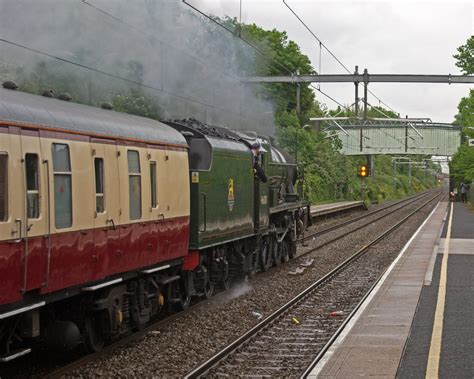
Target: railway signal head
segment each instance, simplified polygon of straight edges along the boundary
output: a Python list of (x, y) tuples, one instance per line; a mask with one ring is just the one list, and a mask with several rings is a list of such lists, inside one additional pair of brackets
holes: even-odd
[(367, 165), (363, 164), (360, 164), (358, 168), (358, 176), (364, 178), (368, 176), (368, 169)]

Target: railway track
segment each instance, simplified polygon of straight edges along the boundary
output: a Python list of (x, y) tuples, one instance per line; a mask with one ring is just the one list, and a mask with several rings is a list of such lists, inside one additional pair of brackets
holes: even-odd
[[(345, 226), (357, 223), (362, 220), (366, 221), (350, 229), (342, 235), (335, 235), (334, 237), (316, 245), (316, 246), (301, 253), (298, 256), (306, 255), (332, 243), (347, 235), (351, 234), (400, 210), (406, 206), (414, 203), (420, 199), (427, 197), (433, 192), (429, 191), (420, 195), (416, 195), (399, 201), (382, 208), (373, 211), (343, 222), (312, 233), (309, 235), (304, 237), (304, 241), (325, 235), (332, 231), (340, 229)], [(370, 217), (377, 214), (389, 210), (388, 212), (382, 214), (375, 218)]]
[[(59, 378), (86, 365), (91, 362), (97, 360), (106, 355), (144, 336), (148, 333), (165, 326), (193, 311), (205, 306), (211, 301), (218, 300), (218, 296), (224, 296), (226, 291), (217, 294), (210, 299), (196, 303), (187, 310), (173, 315), (161, 320), (156, 321), (140, 331), (112, 343), (99, 352), (94, 354), (84, 356), (76, 360), (47, 374), (46, 378)], [(427, 192), (422, 194), (410, 197), (384, 207), (372, 212), (366, 213), (362, 216), (351, 219), (312, 234), (307, 237), (319, 236), (343, 227), (386, 210), (391, 209), (390, 213), (386, 213), (381, 217), (377, 218), (377, 220), (395, 212), (405, 206), (414, 202), (420, 198), (427, 196)], [(339, 236), (316, 246), (298, 255), (302, 256), (319, 249), (343, 237)], [(352, 233), (374, 222), (372, 219), (371, 221), (352, 229), (343, 236)]]
[(243, 335), (188, 374), (185, 378), (196, 378), (204, 376), (218, 377), (223, 376), (252, 376), (264, 377), (279, 376), (292, 377), (301, 375), (310, 364), (314, 364), (314, 357), (326, 351), (328, 343), (334, 340), (333, 336), (340, 330), (345, 316), (351, 316), (367, 294), (383, 274), (386, 268), (380, 269), (381, 262), (373, 258), (384, 256), (367, 254), (383, 239), (396, 230), (418, 211), (440, 198), (442, 192), (431, 197), (400, 220), (376, 237), (331, 271)]
[(351, 218), (344, 221), (328, 227), (313, 232), (307, 235), (300, 239), (300, 242), (303, 242), (311, 239), (311, 238), (323, 235), (340, 228), (354, 223), (367, 218), (371, 216), (387, 210), (397, 206), (404, 203), (409, 204), (426, 195), (429, 191), (419, 194), (417, 194), (392, 203), (386, 206), (376, 209), (372, 211), (365, 212), (364, 211), (362, 215)]

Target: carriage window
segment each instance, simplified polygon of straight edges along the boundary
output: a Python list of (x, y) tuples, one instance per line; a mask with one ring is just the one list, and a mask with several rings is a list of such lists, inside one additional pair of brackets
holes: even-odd
[(72, 226), (72, 178), (69, 151), (69, 146), (65, 144), (52, 144), (53, 167), (54, 181), (54, 192), (55, 214), (55, 225), (58, 229)]
[(8, 217), (8, 155), (4, 153), (0, 153), (0, 221), (7, 221)]
[(103, 213), (105, 210), (105, 203), (104, 180), (104, 162), (103, 158), (95, 158), (94, 162), (95, 170), (95, 180), (96, 202), (96, 213)]
[(157, 192), (156, 171), (156, 162), (150, 162), (150, 175), (151, 195), (151, 204), (152, 208), (156, 208), (158, 204), (157, 201)]
[(39, 182), (39, 160), (37, 154), (25, 154), (26, 180), (27, 202), (27, 217), (31, 219), (39, 218), (40, 212)]
[(128, 161), (129, 181), (129, 201), (130, 219), (132, 220), (141, 218), (142, 211), (141, 206), (141, 175), (140, 166), (139, 155), (138, 151), (128, 151), (127, 154)]

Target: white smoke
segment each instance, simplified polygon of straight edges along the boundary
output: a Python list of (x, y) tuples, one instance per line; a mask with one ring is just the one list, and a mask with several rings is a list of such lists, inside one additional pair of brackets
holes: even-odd
[[(273, 134), (273, 104), (254, 93), (255, 88), (240, 84), (239, 78), (252, 73), (245, 69), (255, 70), (257, 62), (254, 50), (225, 30), (200, 16), (177, 0), (87, 0), (90, 4), (99, 8), (118, 19), (113, 18), (79, 0), (0, 0), (0, 38), (7, 40), (100, 70), (121, 77), (140, 82), (149, 87), (143, 89), (159, 105), (163, 118), (179, 118), (194, 117), (210, 124), (221, 125), (240, 130), (254, 130), (264, 134)], [(117, 92), (127, 90), (133, 84), (28, 51), (0, 41), (0, 79), (13, 79), (22, 82), (35, 81), (46, 88), (49, 84), (41, 72), (53, 66), (55, 75), (62, 79), (62, 87), (54, 90), (72, 92), (70, 86), (75, 85), (74, 91), (82, 94), (81, 101), (96, 105), (111, 99)], [(44, 66), (38, 66), (41, 61)]]

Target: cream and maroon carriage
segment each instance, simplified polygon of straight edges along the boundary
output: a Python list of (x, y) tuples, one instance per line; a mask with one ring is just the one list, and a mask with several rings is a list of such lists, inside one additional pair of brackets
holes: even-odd
[[(0, 94), (0, 360), (6, 361), (28, 352), (30, 348), (15, 349), (31, 338), (41, 337), (56, 345), (73, 346), (83, 338), (90, 349), (100, 349), (103, 340), (148, 321), (165, 302), (188, 302), (179, 295), (184, 282), (181, 267), (188, 250), (190, 206), (187, 142), (179, 132), (160, 122), (113, 111), (100, 109), (1, 88)], [(95, 331), (100, 329), (102, 336), (98, 337)]]

